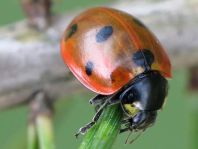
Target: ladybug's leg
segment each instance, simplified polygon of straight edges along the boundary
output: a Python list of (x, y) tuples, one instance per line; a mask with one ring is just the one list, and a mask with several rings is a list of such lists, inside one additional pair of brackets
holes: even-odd
[(131, 128), (127, 127), (119, 130), (121, 131), (118, 133), (122, 133), (130, 130), (130, 129)]
[(94, 125), (95, 125), (96, 121), (97, 122), (101, 115), (103, 110), (108, 104), (108, 100), (106, 100), (99, 108), (95, 115), (94, 116), (91, 122), (90, 122), (83, 127), (82, 126), (79, 130), (75, 135), (77, 138), (79, 134), (80, 134), (84, 135), (88, 130), (89, 129)]
[(89, 103), (95, 106), (95, 111), (97, 112), (101, 105), (104, 104), (105, 100), (106, 101), (109, 96), (99, 94), (97, 95), (93, 98), (89, 100)]
[(101, 115), (103, 110), (106, 106), (114, 104), (118, 104), (119, 103), (118, 101), (114, 102), (116, 101), (112, 99), (114, 98), (108, 98), (108, 100), (107, 98), (101, 106), (99, 106), (99, 107), (91, 122), (85, 125), (85, 126), (80, 128), (79, 130), (75, 135), (77, 138), (79, 134), (85, 134), (87, 131), (89, 129), (97, 122)]
[(100, 117), (102, 113), (102, 110), (98, 110), (98, 111), (94, 116), (91, 122), (90, 122), (83, 127), (81, 127), (77, 133), (76, 132), (75, 136), (78, 137), (78, 135), (82, 134), (83, 136), (94, 124), (95, 126), (95, 124), (98, 120)]
[(121, 121), (121, 125), (125, 125), (123, 126), (125, 127), (120, 129), (120, 133), (127, 132), (125, 131), (131, 130), (132, 132), (131, 121), (132, 123), (132, 118), (130, 118), (132, 117), (125, 119)]
[(108, 97), (109, 96), (99, 94), (97, 95), (93, 98), (89, 100), (89, 103), (96, 106), (99, 105), (100, 105), (105, 102), (105, 101)]
[(96, 113), (100, 107), (108, 100), (108, 101), (107, 105), (110, 106), (115, 104), (119, 104), (120, 102), (120, 100), (117, 96), (116, 98), (116, 94), (110, 95), (104, 95), (98, 94), (98, 95), (91, 99), (90, 99), (89, 103), (95, 106)]
[(100, 106), (106, 102), (107, 99), (108, 101), (108, 105), (112, 105), (120, 103), (120, 98), (116, 97), (117, 94), (109, 95), (103, 95), (99, 94), (93, 98), (89, 100), (89, 103), (96, 106), (99, 105), (100, 105)]

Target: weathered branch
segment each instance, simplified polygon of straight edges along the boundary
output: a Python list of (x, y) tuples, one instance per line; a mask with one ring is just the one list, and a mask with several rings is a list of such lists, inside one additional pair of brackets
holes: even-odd
[[(85, 88), (81, 87), (77, 81), (75, 82), (67, 69), (64, 65), (60, 57), (59, 42), (63, 32), (68, 23), (78, 12), (73, 13), (60, 16), (55, 16), (52, 20), (52, 26), (42, 32), (35, 31), (29, 28), (26, 21), (19, 22), (2, 28), (0, 28), (0, 81), (1, 79), (0, 88), (0, 109), (8, 107), (26, 102), (32, 93), (36, 90), (42, 89), (49, 93), (53, 97), (57, 99), (58, 97), (75, 92)], [(198, 34), (197, 26), (198, 22), (198, 12), (197, 5), (193, 5), (189, 2), (182, 0), (170, 0), (168, 1), (125, 1), (118, 2), (110, 6), (126, 11), (136, 16), (146, 24), (156, 35), (167, 49), (172, 61), (174, 68), (186, 68), (198, 63), (198, 44), (197, 40)]]

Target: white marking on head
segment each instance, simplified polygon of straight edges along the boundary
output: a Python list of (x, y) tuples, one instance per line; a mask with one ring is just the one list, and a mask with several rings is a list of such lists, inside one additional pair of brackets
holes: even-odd
[(137, 108), (141, 110), (143, 110), (143, 107), (139, 101), (135, 101), (137, 102), (133, 102), (133, 105)]

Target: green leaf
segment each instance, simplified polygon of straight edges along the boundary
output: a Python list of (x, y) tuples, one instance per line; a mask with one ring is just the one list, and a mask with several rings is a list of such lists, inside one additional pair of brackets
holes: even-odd
[(80, 146), (79, 149), (110, 149), (115, 141), (120, 129), (121, 124), (122, 112), (122, 111), (119, 105), (113, 105), (115, 106), (110, 106), (104, 109), (104, 111), (100, 119), (95, 126), (94, 126), (88, 131), (83, 140), (83, 141)]

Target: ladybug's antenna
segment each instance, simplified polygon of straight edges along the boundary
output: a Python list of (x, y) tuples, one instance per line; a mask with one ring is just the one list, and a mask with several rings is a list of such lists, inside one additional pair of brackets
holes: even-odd
[(129, 133), (125, 142), (125, 144), (128, 144), (129, 137), (130, 137), (133, 131), (132, 129)]
[(125, 144), (131, 144), (139, 138), (144, 131), (145, 130), (139, 131), (140, 132), (136, 135), (138, 136), (134, 136), (136, 137), (134, 138), (129, 142), (129, 139), (131, 135), (133, 132), (133, 131), (132, 129), (129, 133), (125, 142)]
[(140, 133), (139, 131), (139, 134), (133, 139), (128, 143), (131, 144), (140, 137), (143, 132), (142, 130)]

